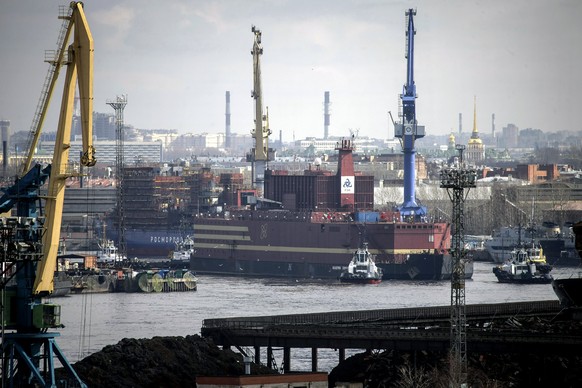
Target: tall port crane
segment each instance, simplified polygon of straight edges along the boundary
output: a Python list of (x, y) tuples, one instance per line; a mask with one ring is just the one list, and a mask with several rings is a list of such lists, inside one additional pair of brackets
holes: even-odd
[(255, 127), (251, 132), (255, 141), (255, 146), (247, 156), (247, 160), (252, 162), (253, 178), (253, 185), (258, 191), (261, 196), (264, 188), (264, 176), (267, 162), (269, 162), (272, 151), (268, 146), (268, 138), (271, 133), (269, 128), (268, 113), (268, 108), (266, 114), (263, 113), (260, 56), (264, 53), (261, 43), (262, 32), (254, 26), (252, 26), (252, 31), (254, 35), (254, 39), (253, 48), (251, 52), (253, 56), (253, 66), (254, 86), (251, 95), (255, 102)]
[(59, 19), (63, 19), (57, 42), (57, 50), (45, 53), (45, 61), (49, 63), (49, 67), (35, 112), (27, 140), (27, 158), (23, 160), (22, 169), (20, 175), (24, 175), (29, 171), (40, 136), (45, 117), (62, 67), (66, 63), (67, 47), (71, 35), (75, 27), (72, 16), (74, 7), (70, 6), (59, 6)]
[(416, 11), (410, 8), (405, 12), (407, 28), (405, 32), (406, 40), (407, 76), (406, 83), (403, 88), (403, 92), (400, 96), (401, 104), (399, 111), (399, 122), (395, 124), (395, 137), (399, 138), (404, 156), (404, 200), (399, 209), (402, 218), (411, 219), (409, 218), (418, 219), (426, 215), (426, 208), (417, 204), (415, 196), (416, 169), (415, 162), (415, 140), (424, 137), (425, 133), (424, 126), (417, 125), (415, 102), (417, 97), (414, 79), (414, 37), (416, 33), (413, 16), (416, 15)]
[[(31, 386), (56, 387), (53, 359), (55, 355), (79, 386), (86, 387), (68, 362), (54, 340), (60, 333), (48, 332), (52, 328), (62, 327), (60, 320), (60, 306), (46, 302), (43, 298), (53, 293), (64, 198), (65, 180), (74, 174), (68, 165), (75, 92), (77, 83), (80, 97), (83, 144), (81, 163), (88, 167), (95, 165), (94, 150), (92, 142), (93, 83), (93, 40), (81, 2), (71, 2), (63, 47), (68, 41), (68, 37), (73, 34), (73, 42), (68, 46), (66, 60), (63, 54), (62, 59), (67, 67), (52, 164), (43, 169), (37, 164), (11, 187), (5, 190), (0, 202), (0, 211), (5, 212), (16, 206), (18, 216), (0, 219), (0, 257), (4, 269), (2, 279), (2, 326), (4, 330), (2, 334), (2, 381), (8, 386)], [(49, 181), (47, 194), (44, 198), (44, 218), (38, 215), (40, 199), (39, 191), (48, 177)], [(29, 152), (29, 160), (34, 152)]]

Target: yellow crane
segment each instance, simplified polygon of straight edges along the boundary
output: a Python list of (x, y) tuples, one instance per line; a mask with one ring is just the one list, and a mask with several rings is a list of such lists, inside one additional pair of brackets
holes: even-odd
[[(39, 263), (33, 290), (33, 294), (49, 293), (53, 292), (53, 280), (59, 243), (66, 179), (72, 175), (72, 171), (67, 171), (71, 134), (72, 119), (74, 107), (75, 87), (78, 82), (81, 118), (83, 154), (81, 158), (81, 164), (89, 167), (95, 165), (96, 161), (94, 156), (95, 152), (92, 142), (93, 84), (93, 65), (94, 45), (92, 35), (81, 2), (71, 2), (72, 13), (67, 37), (74, 28), (74, 41), (68, 48), (67, 69), (56, 137), (47, 197), (45, 203), (46, 218), (43, 239), (43, 259)], [(30, 165), (33, 153), (30, 149), (27, 165)]]
[[(67, 66), (52, 163), (42, 170), (39, 164), (30, 168), (41, 126), (36, 129), (35, 140), (30, 145), (29, 155), (26, 162), (26, 174), (19, 178), (14, 185), (6, 190), (0, 201), (0, 211), (6, 211), (16, 205), (17, 216), (0, 220), (0, 242), (4, 248), (0, 253), (0, 258), (8, 271), (3, 272), (2, 285), (3, 300), (2, 309), (2, 354), (3, 360), (2, 381), (10, 386), (31, 386), (56, 387), (53, 359), (55, 355), (79, 386), (86, 387), (66, 359), (55, 342), (58, 333), (50, 333), (47, 329), (60, 327), (60, 306), (43, 301), (43, 297), (52, 294), (54, 287), (54, 274), (56, 267), (64, 198), (65, 180), (74, 174), (67, 168), (69, 154), (75, 91), (77, 83), (79, 88), (83, 145), (82, 164), (89, 167), (95, 165), (94, 148), (92, 144), (93, 82), (93, 39), (86, 19), (82, 2), (71, 2), (66, 16), (65, 29), (61, 31), (62, 47), (58, 60), (60, 64)], [(38, 191), (48, 177), (49, 181), (45, 205), (44, 219), (37, 216)], [(51, 86), (44, 101), (47, 107), (53, 87)], [(74, 41), (66, 48), (70, 35)], [(53, 73), (51, 85), (57, 81)]]

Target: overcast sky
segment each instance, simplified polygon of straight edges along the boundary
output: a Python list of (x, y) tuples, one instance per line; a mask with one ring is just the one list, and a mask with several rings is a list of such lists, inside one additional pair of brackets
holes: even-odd
[[(120, 94), (128, 94), (125, 122), (141, 129), (177, 129), (182, 133), (225, 132), (225, 91), (231, 91), (232, 132), (248, 134), (253, 125), (252, 24), (262, 31), (263, 104), (269, 107), (270, 126), (277, 140), (282, 129), (284, 141), (312, 136), (323, 137), (323, 99), (325, 90), (332, 96), (330, 135), (344, 136), (357, 129), (361, 135), (384, 138), (393, 137), (388, 112), (396, 113), (406, 75), (404, 10), (416, 7), (415, 71), (418, 122), (425, 125), (427, 134), (457, 133), (459, 112), (463, 114), (463, 131), (470, 131), (473, 124), (473, 97), (477, 96), (477, 125), (480, 132), (491, 132), (491, 113), (495, 113), (497, 131), (511, 122), (521, 128), (538, 128), (548, 132), (581, 130), (582, 42), (582, 0), (418, 0), (217, 0), (84, 0), (85, 10), (95, 43), (94, 109), (98, 112), (114, 112), (105, 102)], [(29, 130), (49, 64), (43, 63), (45, 50), (55, 49), (61, 24), (57, 8), (69, 1), (0, 0), (0, 118), (10, 120), (12, 131)], [(55, 130), (62, 89), (57, 89), (44, 130)]]

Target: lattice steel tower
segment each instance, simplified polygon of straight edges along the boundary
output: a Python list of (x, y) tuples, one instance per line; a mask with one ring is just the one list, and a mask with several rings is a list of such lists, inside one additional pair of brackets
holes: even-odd
[(441, 171), (441, 188), (446, 188), (453, 207), (452, 212), (452, 239), (450, 252), (452, 257), (451, 284), (450, 349), (450, 387), (456, 387), (466, 386), (467, 382), (466, 322), (465, 289), (465, 266), (467, 259), (467, 254), (464, 242), (464, 203), (469, 189), (476, 186), (476, 171), (465, 167), (463, 160), (464, 145), (456, 145), (459, 155), (459, 161), (452, 166)]
[(123, 131), (124, 123), (124, 118), (123, 114), (127, 101), (127, 94), (121, 96), (117, 96), (115, 100), (107, 100), (106, 103), (115, 109), (116, 133), (116, 168), (115, 172), (116, 184), (117, 218), (117, 248), (118, 246), (116, 261), (127, 257), (127, 253), (125, 235), (124, 208), (124, 194), (123, 196), (124, 186), (123, 182), (124, 176), (124, 135)]

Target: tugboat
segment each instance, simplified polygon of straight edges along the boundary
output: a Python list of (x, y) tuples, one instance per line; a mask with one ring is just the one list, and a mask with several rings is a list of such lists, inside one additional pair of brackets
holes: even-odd
[(191, 255), (194, 251), (194, 242), (191, 236), (187, 236), (184, 240), (176, 244), (176, 250), (172, 252), (171, 259), (173, 263), (189, 263), (190, 261)]
[(376, 266), (373, 255), (368, 250), (368, 244), (364, 243), (354, 254), (348, 266), (347, 271), (342, 272), (339, 278), (340, 282), (347, 283), (370, 284), (377, 284), (381, 282), (382, 278), (382, 269)]
[(553, 279), (549, 272), (552, 270), (552, 266), (547, 263), (542, 249), (535, 246), (527, 248), (523, 247), (517, 247), (512, 250), (510, 260), (502, 265), (499, 265), (493, 268), (493, 272), (500, 283), (535, 284), (547, 284), (551, 283)]
[(98, 244), (99, 248), (99, 251), (97, 255), (97, 263), (104, 264), (114, 264), (118, 262), (122, 262), (126, 260), (126, 256), (121, 256), (113, 240), (105, 240)]

